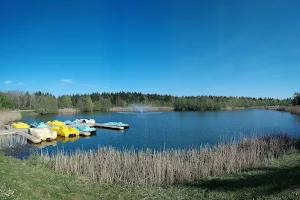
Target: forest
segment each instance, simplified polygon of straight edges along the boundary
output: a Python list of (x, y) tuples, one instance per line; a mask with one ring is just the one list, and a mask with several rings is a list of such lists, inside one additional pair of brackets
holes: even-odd
[(267, 98), (238, 97), (214, 96), (182, 96), (182, 97), (165, 94), (166, 95), (158, 94), (143, 94), (139, 92), (123, 92), (109, 93), (105, 92), (101, 93), (96, 92), (89, 94), (84, 94), (62, 95), (57, 97), (52, 94), (39, 91), (34, 93), (19, 91), (13, 90), (15, 91), (0, 92), (0, 109), (8, 109), (35, 110), (38, 114), (56, 113), (59, 108), (76, 108), (83, 112), (100, 111), (107, 111), (112, 107), (125, 107), (131, 104), (145, 104), (153, 106), (173, 107), (175, 111), (189, 111), (212, 110), (216, 110), (225, 109), (229, 107), (234, 108), (245, 107), (280, 106), (300, 105), (300, 93), (296, 92), (292, 98), (281, 99)]

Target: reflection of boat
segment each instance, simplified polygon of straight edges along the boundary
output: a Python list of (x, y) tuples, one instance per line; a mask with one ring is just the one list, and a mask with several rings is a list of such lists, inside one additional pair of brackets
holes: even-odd
[(57, 135), (56, 131), (53, 131), (47, 128), (31, 128), (30, 129), (29, 128), (31, 135), (39, 139), (44, 140), (52, 140), (56, 139)]
[(74, 136), (79, 136), (79, 131), (77, 129), (65, 126), (58, 126), (60, 127), (55, 127), (51, 128), (52, 131), (56, 131), (57, 133), (57, 135), (65, 137)]
[(19, 123), (13, 123), (12, 126), (14, 128), (21, 128), (21, 129), (25, 128), (29, 128), (31, 127), (27, 124), (22, 122), (17, 122)]
[(38, 148), (44, 148), (48, 146), (52, 146), (50, 145), (55, 146), (57, 146), (57, 141), (55, 140), (53, 140), (48, 142), (46, 141), (42, 141), (42, 142), (38, 144), (34, 144), (34, 142), (32, 145)]
[(71, 137), (63, 137), (59, 136), (59, 138), (58, 136), (56, 140), (64, 143), (66, 142), (70, 142), (68, 141), (72, 142), (77, 141), (75, 140), (79, 139), (79, 136)]

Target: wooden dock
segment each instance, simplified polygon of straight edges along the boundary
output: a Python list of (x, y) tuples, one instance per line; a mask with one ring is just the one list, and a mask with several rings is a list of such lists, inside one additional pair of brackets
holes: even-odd
[(93, 127), (100, 128), (110, 129), (119, 130), (124, 130), (124, 127), (120, 126), (114, 126), (108, 125), (97, 123), (96, 122), (93, 126)]
[(27, 132), (21, 129), (16, 131), (16, 129), (11, 129), (9, 130), (0, 130), (0, 137), (1, 135), (16, 134), (26, 138), (27, 139), (34, 143), (41, 143), (42, 140), (31, 135), (27, 133), (25, 133)]
[(89, 132), (80, 132), (80, 134), (78, 135), (85, 136), (90, 136), (92, 134)]
[(19, 131), (21, 132), (16, 132), (16, 134), (20, 135), (26, 138), (32, 142), (35, 143), (41, 143), (42, 140), (31, 135), (25, 132)]

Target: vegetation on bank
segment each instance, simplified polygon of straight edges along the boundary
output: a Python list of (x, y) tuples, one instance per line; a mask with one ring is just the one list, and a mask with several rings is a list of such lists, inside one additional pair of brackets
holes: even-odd
[(32, 110), (23, 110), (19, 111), (21, 114), (21, 116), (33, 116), (38, 115), (38, 113)]
[(79, 109), (73, 108), (60, 108), (59, 110), (58, 108), (58, 113), (61, 114), (75, 114), (79, 113)]
[(8, 111), (2, 110), (0, 110), (0, 128), (1, 130), (2, 126), (10, 122), (14, 121), (19, 120), (21, 119), (21, 115), (20, 112), (14, 112), (7, 110)]
[(269, 107), (266, 109), (278, 111), (289, 112), (293, 114), (297, 114), (300, 115), (300, 106), (289, 106), (281, 107), (283, 106), (279, 106), (275, 107)]
[(293, 97), (292, 102), (294, 106), (300, 105), (300, 92), (295, 92)]
[(177, 111), (187, 111), (210, 110), (220, 110), (228, 108), (232, 108), (232, 109), (244, 107), (244, 108), (253, 107), (280, 106), (289, 106), (300, 103), (299, 94), (295, 95), (293, 99), (291, 98), (284, 99), (262, 98), (238, 97), (212, 96), (189, 96), (181, 97), (168, 95), (150, 94), (144, 94), (135, 92), (99, 93), (85, 94), (63, 95), (56, 98), (53, 94), (38, 92), (31, 94), (27, 92), (15, 91), (9, 91), (4, 93), (0, 93), (0, 109), (4, 108), (26, 110), (35, 110), (38, 114), (57, 113), (59, 109), (63, 109), (68, 108), (86, 112), (95, 111), (108, 111), (113, 107), (125, 107), (131, 104), (137, 104), (135, 103), (145, 104), (158, 107), (171, 107)]
[(295, 141), (285, 136), (280, 135), (278, 136), (266, 136), (258, 138), (248, 139), (244, 139), (239, 142), (233, 142), (229, 144), (220, 144), (217, 146), (204, 146), (198, 149), (177, 149), (157, 151), (145, 150), (147, 151), (126, 150), (120, 151), (111, 147), (101, 147), (96, 151), (78, 151), (66, 153), (61, 150), (54, 154), (50, 154), (43, 152), (36, 157), (37, 162), (49, 167), (55, 171), (85, 176), (96, 182), (111, 184), (119, 183), (120, 184), (141, 185), (145, 186), (152, 185), (158, 185), (162, 186), (186, 183), (192, 183), (201, 179), (221, 174), (237, 173), (246, 168), (251, 166), (264, 165), (281, 155), (294, 149)]
[(293, 151), (295, 153), (287, 154), (275, 159), (272, 159), (264, 165), (256, 166), (251, 166), (240, 172), (216, 175), (210, 175), (209, 177), (198, 180), (191, 183), (184, 183), (160, 187), (156, 186), (146, 187), (141, 186), (137, 187), (124, 184), (99, 184), (84, 176), (73, 174), (66, 174), (59, 171), (56, 172), (51, 170), (52, 166), (41, 164), (34, 156), (27, 160), (21, 160), (0, 154), (0, 199), (28, 199), (32, 200), (37, 199), (68, 199), (72, 200), (81, 199), (265, 199), (299, 199), (300, 188), (299, 184), (300, 176), (300, 153)]

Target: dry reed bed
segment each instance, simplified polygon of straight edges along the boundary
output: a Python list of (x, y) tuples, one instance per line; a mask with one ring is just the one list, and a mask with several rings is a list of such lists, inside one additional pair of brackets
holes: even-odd
[(117, 183), (124, 183), (134, 185), (168, 185), (178, 183), (193, 182), (205, 177), (217, 175), (223, 173), (236, 173), (250, 166), (264, 164), (294, 148), (294, 141), (285, 136), (266, 136), (261, 138), (251, 139), (242, 139), (239, 143), (233, 142), (229, 144), (220, 144), (217, 146), (204, 146), (198, 149), (153, 151), (148, 150), (144, 151), (127, 150), (119, 151), (111, 147), (99, 147), (97, 151), (83, 151), (79, 150), (72, 153), (68, 153), (61, 151), (51, 155), (47, 152), (42, 152), (37, 158), (39, 162), (45, 165), (50, 166), (53, 170), (73, 174), (87, 176), (92, 180), (97, 182), (110, 184)]
[(10, 122), (14, 121), (19, 120), (21, 119), (21, 115), (20, 112), (5, 111), (1, 111), (0, 109), (0, 129), (2, 129), (2, 126)]
[(280, 106), (276, 107), (277, 106), (273, 107), (269, 107), (266, 109), (278, 111), (289, 112), (293, 114), (296, 114), (300, 115), (300, 106)]
[(79, 110), (78, 109), (70, 108), (64, 108), (62, 109), (58, 109), (58, 113), (61, 114), (75, 114), (79, 113)]

